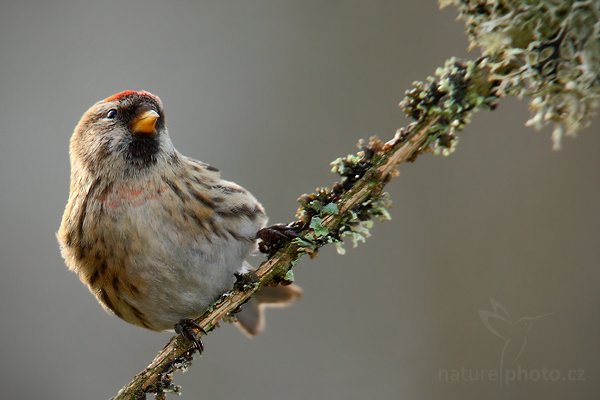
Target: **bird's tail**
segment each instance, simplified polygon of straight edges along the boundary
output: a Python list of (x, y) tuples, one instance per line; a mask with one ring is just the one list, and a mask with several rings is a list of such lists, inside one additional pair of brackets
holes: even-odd
[(241, 331), (249, 336), (255, 336), (263, 330), (264, 326), (264, 307), (285, 307), (299, 298), (302, 294), (302, 290), (299, 286), (291, 284), (292, 285), (280, 285), (272, 287), (266, 286), (257, 291), (249, 301), (242, 306), (240, 312), (236, 313), (237, 320), (236, 324)]

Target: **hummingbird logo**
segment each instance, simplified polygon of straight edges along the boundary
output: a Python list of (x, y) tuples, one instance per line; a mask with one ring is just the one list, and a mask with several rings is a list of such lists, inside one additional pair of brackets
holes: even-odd
[(503, 342), (499, 364), (499, 371), (501, 376), (506, 362), (513, 364), (519, 360), (523, 353), (527, 344), (527, 339), (533, 327), (534, 322), (553, 314), (548, 313), (532, 317), (522, 317), (515, 321), (513, 319), (505, 308), (496, 300), (490, 297), (490, 301), (492, 310), (480, 310), (479, 314), (483, 324), (491, 333), (500, 338)]

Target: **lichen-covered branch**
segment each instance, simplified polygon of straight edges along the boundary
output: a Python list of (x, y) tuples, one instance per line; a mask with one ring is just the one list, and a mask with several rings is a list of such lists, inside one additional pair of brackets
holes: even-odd
[[(407, 161), (414, 161), (419, 154), (430, 151), (449, 151), (456, 142), (455, 132), (469, 120), (471, 113), (481, 108), (492, 108), (495, 101), (494, 84), (487, 79), (487, 70), (485, 62), (463, 62), (452, 60), (437, 73), (437, 79), (432, 78), (425, 84), (420, 84), (407, 94), (407, 99), (401, 106), (415, 118), (416, 122), (398, 131), (392, 139), (385, 143), (375, 138), (366, 143), (360, 142), (360, 152), (335, 160), (332, 164), (332, 170), (341, 176), (340, 181), (328, 188), (320, 188), (314, 193), (301, 196), (296, 221), (288, 225), (298, 232), (298, 238), (284, 243), (272, 243), (262, 249), (269, 253), (269, 258), (247, 279), (225, 294), (196, 321), (207, 333), (217, 327), (220, 321), (235, 318), (235, 312), (260, 286), (293, 281), (291, 269), (304, 254), (314, 256), (320, 247), (330, 243), (336, 243), (339, 252), (343, 252), (343, 239), (350, 238), (354, 245), (366, 238), (375, 218), (388, 219), (389, 200), (383, 189), (391, 177), (395, 176), (397, 164)], [(172, 383), (172, 373), (177, 370), (185, 370), (191, 362), (194, 350), (191, 343), (179, 336), (174, 336), (150, 364), (119, 392), (115, 399), (144, 399), (147, 393), (154, 393), (159, 398), (164, 398), (166, 392), (176, 392), (180, 389)]]
[(530, 98), (530, 108), (533, 115), (527, 124), (539, 129), (546, 125), (554, 126), (552, 137), (555, 148), (559, 148), (563, 135), (574, 135), (589, 124), (592, 116), (600, 105), (600, 0), (440, 0), (441, 6), (454, 5), (459, 9), (459, 17), (465, 22), (472, 47), (478, 47), (487, 59), (494, 78), (499, 81), (498, 94)]
[[(389, 199), (383, 188), (396, 173), (397, 164), (414, 160), (424, 152), (447, 155), (456, 148), (457, 134), (469, 121), (474, 111), (494, 108), (498, 99), (505, 96), (529, 96), (534, 114), (530, 124), (536, 126), (551, 122), (555, 124), (554, 141), (558, 144), (563, 132), (573, 133), (586, 125), (600, 97), (600, 3), (596, 0), (487, 0), (443, 0), (442, 4), (455, 4), (465, 22), (472, 44), (482, 47), (483, 55), (478, 61), (449, 60), (424, 82), (415, 82), (400, 105), (404, 112), (415, 121), (405, 128), (400, 129), (392, 139), (385, 143), (375, 138), (359, 143), (360, 152), (332, 161), (332, 171), (340, 175), (340, 180), (328, 188), (320, 188), (299, 198), (300, 206), (296, 213), (296, 220), (287, 226), (298, 234), (293, 240), (265, 243), (260, 248), (269, 256), (252, 275), (244, 277), (231, 291), (225, 294), (196, 321), (209, 333), (223, 320), (234, 320), (236, 311), (262, 286), (293, 282), (292, 268), (304, 254), (314, 256), (322, 245), (334, 244), (343, 255), (345, 238), (355, 245), (365, 240), (375, 219), (389, 219)], [(174, 371), (188, 368), (192, 359), (193, 345), (181, 337), (175, 335), (158, 354), (153, 361), (119, 392), (114, 399), (143, 399), (150, 392), (160, 399), (166, 398), (166, 393), (180, 391), (172, 381)]]

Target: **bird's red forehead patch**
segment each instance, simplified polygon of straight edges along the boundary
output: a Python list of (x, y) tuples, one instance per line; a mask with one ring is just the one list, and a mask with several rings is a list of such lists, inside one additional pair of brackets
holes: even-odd
[(121, 99), (125, 97), (134, 96), (132, 95), (142, 96), (146, 96), (151, 97), (159, 101), (158, 96), (146, 91), (143, 91), (125, 90), (125, 91), (120, 92), (112, 95), (104, 99), (103, 101), (106, 102), (116, 101)]

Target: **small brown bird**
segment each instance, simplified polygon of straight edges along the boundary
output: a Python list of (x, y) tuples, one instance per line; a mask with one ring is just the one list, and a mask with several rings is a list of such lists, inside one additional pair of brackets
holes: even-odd
[[(153, 94), (143, 91), (123, 91), (96, 103), (82, 116), (70, 140), (71, 177), (69, 197), (58, 234), (62, 254), (69, 269), (76, 272), (103, 306), (125, 321), (156, 331), (173, 329), (195, 341), (200, 350), (201, 342), (192, 335), (193, 318), (197, 318), (222, 294), (233, 287), (236, 275), (253, 269), (245, 260), (255, 248), (257, 231), (265, 227), (267, 220), (263, 207), (248, 191), (236, 184), (221, 179), (217, 168), (184, 156), (175, 149), (168, 134), (161, 100)], [(238, 324), (247, 334), (256, 335), (262, 328), (261, 304), (285, 304), (297, 298), (302, 292), (296, 285), (263, 288), (237, 315)]]

